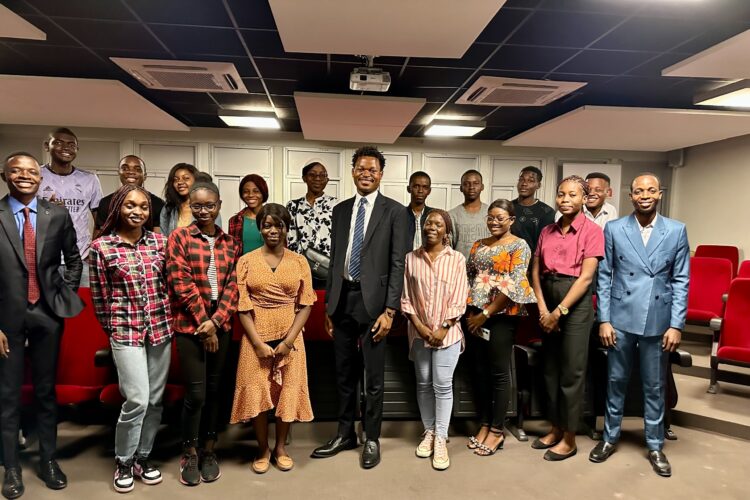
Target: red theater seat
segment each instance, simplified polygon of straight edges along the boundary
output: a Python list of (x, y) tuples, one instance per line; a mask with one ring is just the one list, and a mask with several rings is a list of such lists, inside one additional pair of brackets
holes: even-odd
[(739, 278), (750, 278), (750, 260), (745, 260), (740, 265), (738, 273), (736, 277)]
[[(111, 369), (107, 367), (97, 367), (94, 363), (95, 353), (99, 350), (109, 348), (109, 342), (95, 316), (89, 288), (80, 288), (78, 294), (85, 304), (84, 310), (76, 317), (66, 319), (60, 347), (56, 383), (57, 401), (59, 405), (71, 405), (96, 400), (111, 374)], [(30, 376), (30, 367), (27, 361), (27, 381), (22, 388), (22, 404), (31, 404), (33, 400), (33, 387)]]
[(723, 258), (729, 260), (732, 266), (732, 279), (737, 275), (739, 260), (739, 250), (736, 246), (716, 245), (698, 245), (695, 252), (695, 257), (704, 257)]
[(325, 330), (325, 317), (326, 313), (325, 298), (325, 290), (316, 290), (317, 298), (316, 302), (312, 306), (310, 315), (305, 325), (303, 333), (303, 339), (306, 341), (332, 341), (332, 339)]
[(716, 393), (719, 364), (727, 364), (750, 368), (750, 321), (748, 321), (748, 311), (750, 311), (750, 278), (737, 278), (731, 283), (723, 318), (711, 321), (711, 327), (714, 332), (714, 339), (711, 360), (711, 379), (708, 393)]
[(727, 259), (706, 257), (691, 257), (687, 318), (688, 323), (707, 326), (712, 319), (721, 317), (723, 313), (723, 303), (722, 296), (728, 292), (732, 277), (732, 269), (731, 264)]

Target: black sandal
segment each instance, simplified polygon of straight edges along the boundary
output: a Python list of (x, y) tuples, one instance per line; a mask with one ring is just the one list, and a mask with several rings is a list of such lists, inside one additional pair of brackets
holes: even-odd
[(500, 430), (501, 431), (493, 430), (491, 427), (489, 432), (495, 436), (502, 437), (504, 438), (493, 448), (490, 448), (482, 443), (479, 443), (474, 453), (479, 456), (490, 456), (495, 454), (498, 450), (502, 450), (505, 442), (504, 435), (504, 431)]
[[(470, 436), (469, 439), (469, 444), (467, 444), (467, 448), (473, 450), (478, 448), (481, 444), (476, 438), (475, 436)], [(482, 427), (487, 427), (489, 428), (491, 426), (485, 425), (480, 425), (480, 431)]]

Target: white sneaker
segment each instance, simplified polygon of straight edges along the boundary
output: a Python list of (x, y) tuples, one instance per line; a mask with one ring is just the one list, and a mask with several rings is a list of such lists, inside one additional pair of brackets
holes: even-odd
[(422, 440), (416, 449), (416, 456), (420, 458), (426, 458), (430, 457), (433, 453), (433, 445), (435, 437), (434, 430), (428, 428), (423, 434), (423, 439)]
[(432, 460), (432, 465), (435, 470), (444, 470), (451, 466), (446, 443), (446, 438), (436, 436), (434, 442), (434, 450)]
[(114, 474), (113, 486), (116, 491), (120, 493), (128, 493), (134, 489), (133, 459), (123, 462), (116, 460), (116, 468)]

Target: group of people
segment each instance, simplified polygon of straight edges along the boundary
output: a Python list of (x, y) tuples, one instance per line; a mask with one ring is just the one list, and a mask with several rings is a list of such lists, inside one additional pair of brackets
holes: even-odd
[[(325, 329), (333, 338), (339, 414), (337, 435), (311, 453), (322, 459), (359, 446), (355, 433), (360, 379), (364, 368), (364, 445), (360, 464), (367, 469), (379, 465), (384, 386), (385, 340), (398, 313), (408, 317), (409, 356), (415, 367), (418, 403), (425, 430), (415, 452), (440, 471), (450, 466), (447, 444), (454, 370), (464, 349), (472, 360), (479, 429), (466, 444), (479, 456), (493, 455), (504, 446), (503, 426), (510, 394), (510, 360), (516, 329), (522, 318), (533, 318), (544, 333), (544, 367), (551, 431), (531, 444), (553, 462), (576, 454), (575, 436), (581, 416), (589, 336), (595, 321), (592, 293), (598, 296), (599, 337), (610, 352), (605, 437), (589, 454), (593, 462), (605, 461), (616, 449), (630, 367), (638, 347), (644, 384), (646, 433), (651, 463), (660, 476), (672, 473), (663, 449), (664, 352), (676, 349), (685, 320), (689, 251), (684, 225), (656, 214), (662, 191), (657, 176), (641, 174), (630, 185), (634, 214), (617, 220), (606, 174), (566, 177), (557, 186), (556, 211), (536, 198), (543, 174), (536, 166), (522, 169), (517, 183), (518, 199), (482, 203), (483, 179), (478, 170), (464, 172), (460, 188), (465, 201), (449, 212), (426, 206), (432, 183), (427, 172), (414, 172), (409, 181), (410, 203), (406, 208), (378, 191), (387, 161), (377, 148), (365, 146), (353, 153), (351, 174), (357, 194), (341, 202), (324, 193), (329, 178), (325, 166), (316, 162), (302, 168), (307, 194), (285, 206), (268, 202), (268, 186), (262, 177), (251, 173), (241, 180), (238, 192), (246, 207), (229, 220), (227, 233), (220, 226), (221, 195), (209, 176), (186, 163), (176, 164), (169, 173), (162, 200), (142, 187), (147, 175), (145, 161), (131, 154), (118, 165), (122, 187), (103, 199), (97, 176), (74, 167), (79, 141), (70, 129), (56, 129), (44, 144), (51, 161), (41, 166), (31, 154), (16, 151), (5, 159), (2, 176), (10, 193), (0, 201), (0, 280), (4, 280), (0, 301), (9, 313), (0, 318), (0, 423), (5, 471), (2, 494), (15, 499), (25, 492), (17, 452), (25, 349), (30, 359), (37, 407), (41, 478), (52, 490), (66, 487), (67, 479), (55, 459), (56, 426), (55, 375), (63, 319), (77, 315), (84, 306), (76, 292), (78, 286), (90, 286), (96, 316), (109, 340), (124, 402), (116, 425), (114, 490), (130, 492), (137, 477), (146, 485), (162, 482), (162, 474), (149, 457), (161, 419), (163, 394), (170, 365), (172, 341), (176, 344), (185, 392), (181, 421), (183, 451), (179, 477), (185, 486), (218, 480), (222, 473), (214, 450), (221, 425), (222, 377), (228, 373), (235, 381), (230, 423), (253, 422), (259, 450), (250, 467), (261, 475), (273, 464), (286, 472), (295, 466), (284, 445), (292, 422), (312, 420), (303, 334), (318, 289), (325, 289)], [(235, 316), (242, 332), (236, 370), (226, 370)], [(275, 411), (275, 446), (268, 444), (268, 411)], [(88, 228), (89, 210), (96, 220), (93, 240)]]

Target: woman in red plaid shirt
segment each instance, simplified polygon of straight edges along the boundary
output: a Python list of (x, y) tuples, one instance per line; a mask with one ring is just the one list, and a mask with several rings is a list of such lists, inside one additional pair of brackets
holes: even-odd
[[(175, 229), (169, 236), (167, 258), (168, 280), (173, 316), (173, 325), (185, 387), (185, 395), (182, 416), (183, 454), (180, 464), (180, 480), (183, 484), (193, 486), (201, 483), (214, 481), (220, 477), (220, 471), (213, 448), (216, 442), (220, 381), (231, 337), (232, 316), (236, 309), (238, 296), (235, 267), (237, 249), (233, 238), (214, 223), (222, 206), (219, 191), (214, 183), (196, 183), (190, 188), (189, 203), (195, 221), (189, 226)], [(198, 450), (200, 444), (202, 450), (199, 457)]]
[(167, 295), (165, 257), (166, 237), (144, 229), (152, 214), (150, 195), (141, 187), (126, 184), (115, 193), (111, 201), (109, 214), (102, 228), (102, 236), (93, 242), (90, 252), (90, 285), (96, 316), (110, 339), (112, 353), (118, 373), (120, 391), (125, 398), (116, 427), (115, 444), (116, 466), (114, 477), (114, 490), (124, 493), (134, 489), (134, 475), (140, 478), (144, 484), (159, 484), (162, 480), (161, 472), (148, 459), (162, 416), (162, 397), (170, 365), (172, 331), (169, 299)]

